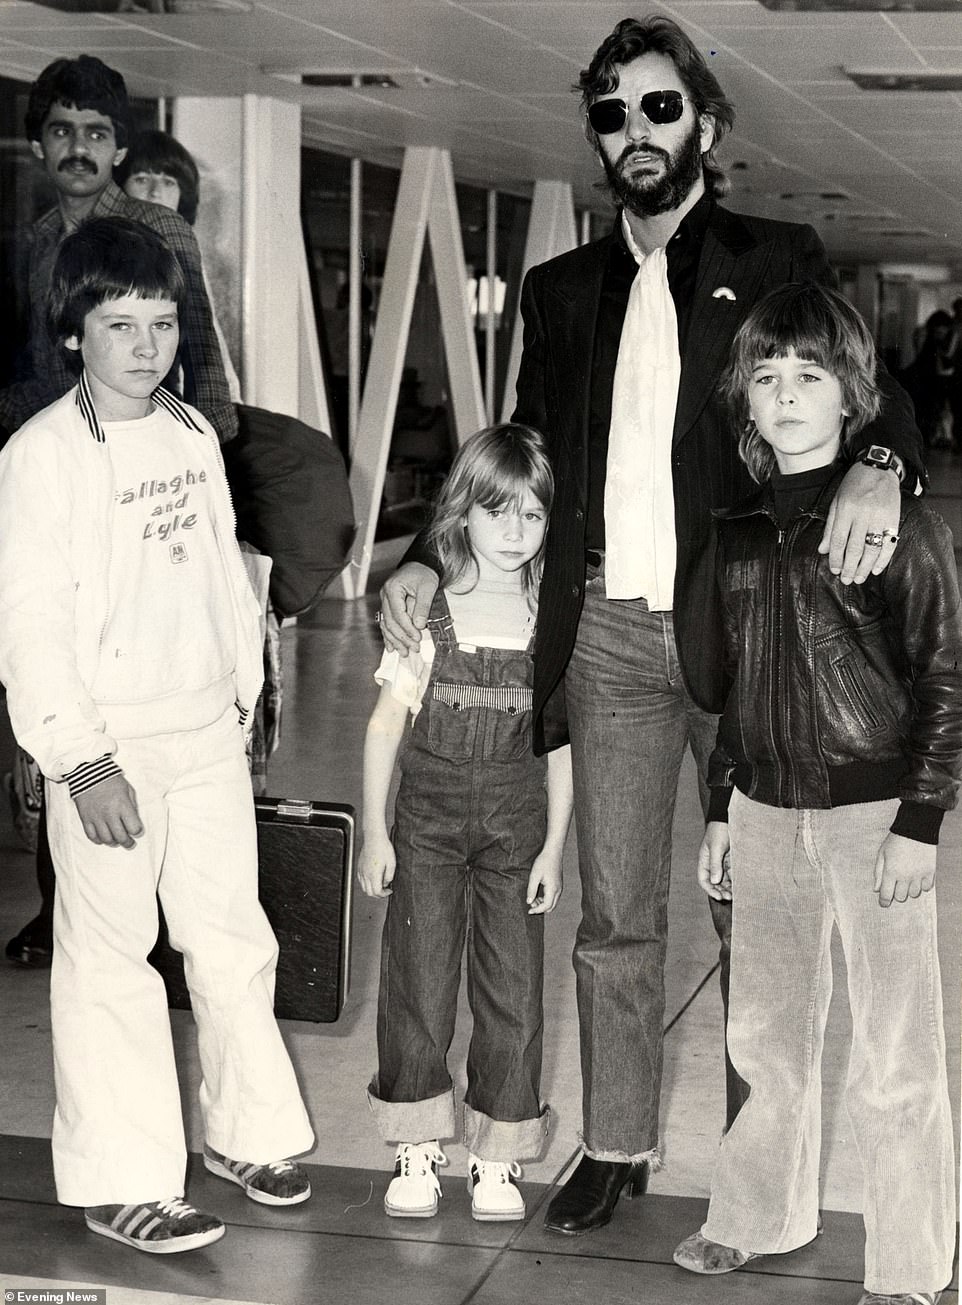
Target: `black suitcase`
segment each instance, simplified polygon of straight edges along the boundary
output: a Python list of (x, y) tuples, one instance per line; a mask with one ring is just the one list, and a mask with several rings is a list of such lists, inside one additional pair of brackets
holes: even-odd
[[(277, 938), (280, 950), (275, 989), (275, 1014), (280, 1018), (329, 1023), (337, 1021), (349, 988), (355, 814), (353, 806), (285, 799), (256, 798), (260, 900)], [(164, 978), (171, 1008), (190, 1009), (181, 955), (170, 946), (162, 913), (158, 942), (149, 958)]]

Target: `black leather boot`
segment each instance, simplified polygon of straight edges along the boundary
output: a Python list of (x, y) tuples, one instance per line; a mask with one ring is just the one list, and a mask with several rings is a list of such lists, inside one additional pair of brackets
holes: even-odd
[(624, 1192), (628, 1199), (645, 1194), (650, 1170), (647, 1162), (626, 1162), (597, 1160), (585, 1155), (565, 1185), (549, 1204), (544, 1223), (546, 1229), (569, 1235), (580, 1235), (601, 1227), (609, 1222), (620, 1195)]

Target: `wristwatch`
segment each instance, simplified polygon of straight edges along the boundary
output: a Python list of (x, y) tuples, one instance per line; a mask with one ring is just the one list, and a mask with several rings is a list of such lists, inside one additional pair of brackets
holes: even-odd
[(905, 478), (905, 467), (902, 459), (889, 448), (877, 445), (871, 445), (858, 456), (858, 461), (868, 466), (883, 470), (891, 470), (895, 472), (901, 484)]

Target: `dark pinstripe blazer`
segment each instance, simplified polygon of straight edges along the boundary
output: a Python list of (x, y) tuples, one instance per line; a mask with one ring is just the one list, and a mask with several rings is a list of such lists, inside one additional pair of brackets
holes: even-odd
[[(736, 214), (715, 205), (705, 234), (685, 339), (673, 437), (673, 476), (678, 557), (675, 583), (674, 619), (682, 671), (695, 698), (706, 707), (720, 712), (726, 687), (721, 665), (712, 560), (708, 546), (712, 508), (728, 507), (749, 493), (753, 485), (737, 455), (737, 436), (716, 391), (735, 331), (755, 302), (770, 290), (790, 280), (835, 283), (823, 245), (813, 228)], [(583, 599), (588, 431), (594, 332), (613, 234), (531, 269), (522, 288), (524, 342), (514, 418), (540, 429), (547, 438), (556, 475), (556, 495), (549, 528), (539, 608), (534, 693), (536, 750), (564, 743), (563, 674), (573, 648)], [(921, 474), (921, 446), (909, 399), (887, 374), (878, 378), (887, 396), (881, 416), (857, 437), (861, 448), (873, 442), (891, 447)], [(713, 291), (726, 286), (736, 298), (714, 297)]]

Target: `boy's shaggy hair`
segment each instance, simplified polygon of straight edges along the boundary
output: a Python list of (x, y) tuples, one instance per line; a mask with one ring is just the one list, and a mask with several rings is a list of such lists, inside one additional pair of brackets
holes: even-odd
[[(105, 217), (89, 219), (63, 241), (53, 270), (48, 301), (48, 329), (53, 339), (62, 342), (73, 335), (82, 341), (86, 316), (105, 302), (131, 295), (146, 299), (164, 299), (174, 301), (180, 314), (186, 298), (186, 281), (179, 261), (163, 240), (149, 228), (121, 217)], [(70, 357), (77, 357), (75, 351), (68, 351)]]
[[(554, 490), (554, 479), (542, 436), (533, 428), (517, 423), (499, 423), (483, 429), (466, 441), (457, 454), (438, 498), (429, 535), (441, 562), (442, 585), (449, 586), (474, 573), (477, 580), (477, 566), (465, 529), (465, 517), (474, 504), (484, 508), (520, 508), (528, 491), (540, 502), (546, 514), (550, 512)], [(521, 569), (522, 588), (531, 606), (535, 607), (543, 560), (543, 548)]]
[[(618, 67), (629, 64), (646, 53), (662, 54), (671, 60), (699, 115), (709, 115), (714, 125), (713, 144), (702, 156), (705, 186), (708, 193), (719, 199), (729, 192), (730, 183), (716, 157), (716, 150), (722, 139), (734, 124), (735, 109), (700, 52), (680, 26), (666, 16), (651, 14), (642, 19), (627, 18), (618, 23), (594, 54), (587, 68), (582, 71), (574, 89), (581, 92), (582, 113), (586, 115), (588, 106), (596, 99), (612, 93), (618, 86)], [(596, 152), (600, 152), (598, 137), (584, 116), (585, 135)]]
[(27, 140), (41, 141), (43, 125), (54, 105), (59, 104), (79, 110), (95, 110), (112, 120), (118, 150), (126, 146), (130, 128), (130, 109), (124, 77), (94, 56), (82, 55), (74, 59), (61, 58), (50, 63), (40, 74), (30, 90), (25, 118)]
[(142, 172), (165, 174), (175, 179), (180, 187), (178, 212), (191, 226), (195, 222), (199, 200), (199, 172), (194, 158), (182, 144), (168, 133), (158, 130), (148, 130), (137, 135), (117, 173), (118, 184), (123, 187), (130, 176)]
[(836, 378), (841, 386), (843, 406), (847, 414), (842, 431), (841, 452), (848, 453), (848, 439), (876, 417), (880, 407), (880, 394), (875, 381), (876, 357), (874, 342), (862, 317), (842, 294), (812, 282), (787, 284), (769, 293), (754, 306), (734, 337), (731, 355), (720, 387), (742, 432), (738, 452), (758, 484), (768, 480), (776, 464), (774, 453), (750, 419), (749, 392), (753, 369), (766, 358), (785, 357), (792, 350), (800, 358), (815, 363)]

